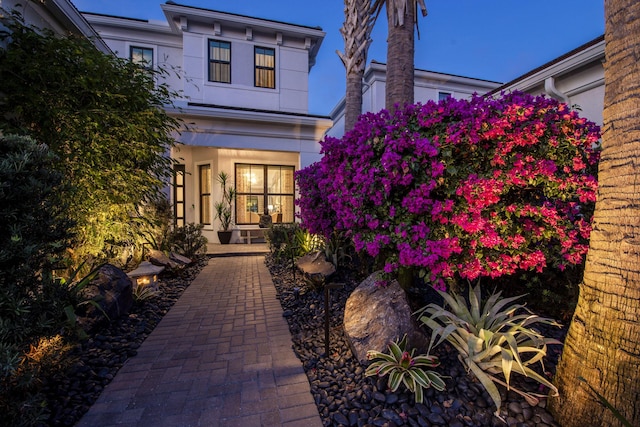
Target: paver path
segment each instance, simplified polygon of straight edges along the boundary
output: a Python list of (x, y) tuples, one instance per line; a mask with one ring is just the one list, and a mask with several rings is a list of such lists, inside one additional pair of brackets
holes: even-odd
[(308, 381), (300, 362), (293, 353), (291, 338), (270, 274), (264, 264), (264, 256), (238, 256), (212, 259), (138, 349), (138, 355), (128, 360), (76, 427), (137, 426), (169, 427), (203, 426), (278, 426), (321, 427), (322, 423), (312, 397)]

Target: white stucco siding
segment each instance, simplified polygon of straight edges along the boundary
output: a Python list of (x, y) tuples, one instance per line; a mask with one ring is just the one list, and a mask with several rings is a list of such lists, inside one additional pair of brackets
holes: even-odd
[(232, 85), (237, 86), (241, 86), (245, 89), (253, 89), (254, 85), (254, 45), (251, 43), (236, 40), (232, 42), (231, 53)]
[(284, 89), (280, 89), (280, 101), (279, 110), (285, 111), (289, 111), (293, 113), (300, 113), (304, 114), (307, 113), (309, 102), (309, 92), (302, 90), (291, 90), (282, 88)]
[(318, 153), (301, 153), (300, 156), (300, 168), (304, 168), (308, 166), (321, 160), (323, 156)]
[(585, 117), (601, 126), (602, 124), (602, 113), (604, 106), (604, 70), (601, 63), (597, 62), (556, 80), (556, 88), (568, 96), (571, 106), (576, 106), (579, 110), (581, 116)]
[(581, 117), (587, 118), (602, 127), (603, 119), (604, 95), (604, 85), (601, 85), (590, 90), (573, 96), (571, 98), (572, 104), (579, 106), (579, 113)]
[[(308, 53), (306, 50), (294, 49), (283, 47), (279, 49), (280, 57), (280, 69), (302, 73), (306, 75), (308, 74)], [(305, 80), (305, 88), (307, 83)]]

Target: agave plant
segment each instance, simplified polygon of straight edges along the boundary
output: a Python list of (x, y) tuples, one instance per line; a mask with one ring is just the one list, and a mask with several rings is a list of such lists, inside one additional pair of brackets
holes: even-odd
[(367, 358), (373, 361), (368, 367), (365, 373), (366, 376), (372, 376), (376, 375), (381, 377), (389, 374), (388, 386), (392, 391), (396, 391), (402, 383), (415, 395), (415, 401), (422, 404), (423, 398), (423, 389), (431, 387), (439, 391), (445, 390), (445, 384), (439, 374), (433, 371), (424, 369), (438, 366), (439, 362), (437, 356), (425, 355), (414, 356), (415, 349), (412, 349), (410, 354), (406, 349), (407, 341), (407, 337), (405, 334), (400, 342), (393, 342), (389, 344), (389, 354), (384, 353), (372, 350), (368, 351)]
[[(469, 288), (469, 305), (461, 295), (438, 291), (444, 299), (448, 310), (436, 304), (430, 304), (418, 311), (420, 321), (432, 330), (430, 349), (446, 340), (459, 352), (458, 357), (468, 370), (472, 372), (485, 388), (494, 402), (499, 413), (501, 402), (500, 394), (496, 384), (501, 384), (521, 395), (532, 405), (537, 404), (538, 398), (543, 396), (513, 388), (510, 384), (511, 373), (515, 372), (533, 379), (551, 389), (556, 396), (558, 390), (552, 383), (528, 366), (538, 362), (542, 363), (542, 359), (546, 354), (548, 344), (562, 344), (554, 339), (546, 338), (529, 326), (533, 324), (540, 323), (561, 326), (552, 320), (534, 315), (521, 304), (511, 304), (522, 296), (501, 299), (501, 291), (492, 295), (482, 304), (480, 285)], [(504, 377), (505, 381), (495, 376), (501, 373)]]

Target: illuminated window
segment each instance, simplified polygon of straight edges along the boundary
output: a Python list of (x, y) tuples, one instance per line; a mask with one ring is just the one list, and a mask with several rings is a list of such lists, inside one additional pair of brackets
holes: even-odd
[(293, 166), (264, 165), (256, 164), (236, 164), (235, 180), (237, 193), (236, 200), (236, 223), (241, 224), (259, 224), (260, 216), (266, 213), (272, 216), (272, 223), (289, 223), (294, 221), (294, 205), (295, 191)]
[(212, 221), (211, 216), (211, 166), (208, 164), (198, 166), (199, 186), (199, 203), (200, 223), (206, 225), (210, 225)]
[(174, 226), (181, 227), (185, 225), (185, 165), (175, 165), (174, 168), (173, 206), (174, 210)]
[(255, 87), (271, 88), (275, 88), (275, 50), (271, 48), (256, 47), (254, 48), (255, 58)]
[(208, 80), (214, 82), (231, 83), (231, 43), (222, 41), (213, 40), (209, 40), (209, 71)]

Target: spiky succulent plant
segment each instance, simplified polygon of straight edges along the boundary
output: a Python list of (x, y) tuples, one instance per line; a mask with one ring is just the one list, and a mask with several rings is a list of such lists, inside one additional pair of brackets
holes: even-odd
[[(541, 362), (547, 351), (547, 344), (562, 344), (554, 339), (546, 338), (529, 326), (536, 322), (560, 326), (550, 319), (540, 317), (531, 313), (521, 304), (511, 304), (522, 296), (501, 299), (501, 292), (491, 294), (486, 301), (482, 303), (480, 285), (469, 288), (469, 304), (462, 295), (438, 291), (445, 301), (445, 308), (433, 303), (418, 311), (420, 321), (432, 330), (430, 349), (446, 340), (450, 344), (458, 351), (459, 360), (472, 372), (485, 388), (496, 405), (498, 414), (501, 404), (501, 399), (496, 383), (501, 384), (521, 395), (534, 405), (540, 396), (513, 388), (510, 384), (511, 373), (515, 372), (528, 377), (548, 387), (557, 395), (557, 388), (543, 376), (528, 367), (537, 362)], [(500, 380), (495, 374), (503, 374), (505, 381)]]

